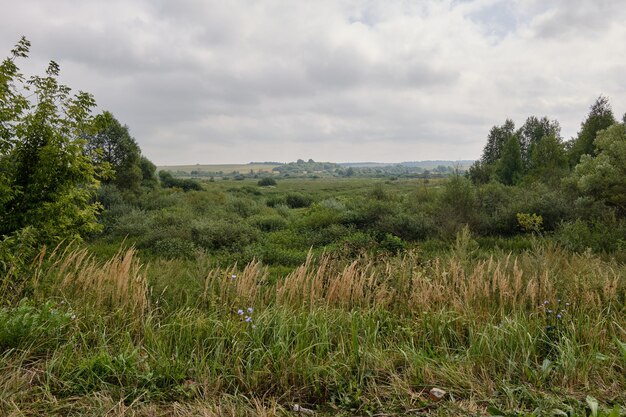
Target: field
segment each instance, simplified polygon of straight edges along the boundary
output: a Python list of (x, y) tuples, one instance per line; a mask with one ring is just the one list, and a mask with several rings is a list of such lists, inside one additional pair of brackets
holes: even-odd
[(252, 172), (256, 173), (267, 172), (272, 172), (273, 169), (279, 165), (270, 163), (266, 164), (247, 163), (249, 164), (205, 164), (185, 165), (163, 166), (158, 167), (159, 170), (166, 170), (176, 172), (184, 172), (191, 173), (192, 171), (196, 171), (200, 173), (217, 174), (247, 173)]
[[(258, 187), (256, 180), (204, 182), (203, 191), (157, 190), (132, 200), (123, 200), (112, 190), (103, 189), (100, 199), (107, 204), (104, 234), (82, 245), (64, 245), (41, 252), (20, 285), (2, 288), (2, 299), (13, 300), (0, 310), (0, 414), (9, 416), (70, 415), (109, 416), (259, 416), (292, 415), (294, 404), (314, 411), (318, 415), (369, 416), (424, 415), (587, 415), (597, 406), (597, 415), (618, 416), (626, 399), (626, 266), (614, 256), (566, 250), (557, 233), (520, 233), (507, 237), (491, 237), (480, 226), (452, 228), (446, 221), (459, 214), (446, 205), (445, 193), (456, 192), (450, 204), (458, 204), (463, 194), (453, 180), (338, 178), (281, 178), (274, 187)], [(512, 204), (511, 213), (523, 209), (517, 204), (533, 204), (533, 195), (526, 190)], [(446, 391), (438, 402), (428, 395), (433, 387)], [(411, 221), (421, 212), (433, 217)]]

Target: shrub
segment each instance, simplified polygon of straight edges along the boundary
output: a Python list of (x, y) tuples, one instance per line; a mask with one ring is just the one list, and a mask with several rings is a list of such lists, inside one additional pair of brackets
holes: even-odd
[(266, 201), (266, 205), (269, 207), (275, 207), (279, 205), (286, 205), (286, 202), (284, 197), (280, 196), (270, 196)]
[(258, 239), (258, 230), (243, 222), (230, 222), (226, 220), (215, 220), (204, 222), (196, 222), (192, 227), (191, 231), (193, 242), (197, 245), (205, 249), (228, 249), (232, 250), (236, 249), (240, 249)]
[(285, 201), (288, 206), (292, 208), (302, 208), (311, 206), (312, 201), (311, 197), (304, 195), (300, 193), (290, 193), (286, 195)]
[(173, 237), (169, 238), (164, 238), (157, 241), (153, 244), (152, 251), (156, 254), (166, 258), (190, 258), (196, 253), (197, 249), (193, 242), (177, 237)]
[(392, 254), (396, 254), (406, 249), (406, 244), (400, 237), (387, 233), (384, 237), (379, 244), (380, 249), (384, 250)]
[(626, 223), (614, 221), (604, 221), (596, 220), (588, 222), (578, 219), (571, 222), (565, 222), (561, 223), (555, 234), (557, 241), (567, 249), (580, 252), (584, 251), (588, 248), (596, 252), (612, 252), (616, 250), (626, 250)]
[(252, 224), (262, 231), (267, 232), (275, 231), (283, 229), (287, 227), (288, 223), (284, 218), (278, 215), (269, 215), (265, 216), (259, 216), (251, 219)]
[(257, 184), (259, 186), (274, 186), (277, 184), (275, 179), (274, 179), (270, 177), (265, 177), (258, 181)]

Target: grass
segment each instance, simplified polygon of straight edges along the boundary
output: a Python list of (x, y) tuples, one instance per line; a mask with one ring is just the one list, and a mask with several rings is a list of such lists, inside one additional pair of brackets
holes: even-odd
[[(158, 260), (143, 266), (132, 248), (102, 262), (81, 248), (51, 251), (33, 266), (31, 283), (19, 294), (12, 294), (15, 301), (27, 297), (32, 300), (6, 304), (0, 316), (12, 318), (0, 323), (0, 336), (5, 342), (0, 361), (0, 414), (9, 416), (42, 415), (288, 415), (293, 404), (300, 404), (322, 415), (401, 415), (420, 412), (440, 415), (497, 414), (496, 409), (511, 415), (543, 415), (559, 410), (575, 415), (586, 415), (587, 395), (598, 399), (601, 413), (626, 403), (626, 266), (585, 254), (575, 255), (538, 241), (531, 250), (516, 255), (494, 252), (491, 257), (478, 256), (468, 249), (469, 235), (461, 233), (447, 254), (429, 259), (414, 251), (397, 257), (372, 258), (364, 256), (349, 262), (329, 255), (309, 256), (304, 264), (272, 281), (267, 268), (256, 260), (246, 265), (219, 267), (206, 258), (190, 262)], [(435, 385), (449, 393), (442, 402), (432, 402), (426, 393)], [(17, 328), (24, 329), (19, 340), (12, 336)]]

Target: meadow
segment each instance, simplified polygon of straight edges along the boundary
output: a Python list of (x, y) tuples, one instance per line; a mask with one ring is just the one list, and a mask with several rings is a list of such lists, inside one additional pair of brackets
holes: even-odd
[[(504, 415), (620, 416), (626, 411), (626, 269), (620, 250), (575, 250), (568, 246), (566, 224), (555, 222), (551, 230), (549, 210), (563, 210), (545, 190), (518, 192), (505, 186), (507, 201), (490, 215), (484, 198), (498, 196), (493, 184), (482, 194), (461, 177), (449, 179), (283, 178), (273, 187), (258, 187), (256, 179), (204, 181), (202, 192), (162, 189), (131, 198), (104, 186), (99, 198), (107, 207), (101, 219), (105, 231), (83, 244), (67, 243), (43, 249), (18, 280), (3, 281), (0, 315), (0, 414), (10, 416), (68, 415), (117, 416), (152, 416), (292, 415), (295, 404), (319, 415)], [(541, 211), (547, 219), (541, 232), (523, 231), (514, 214)], [(434, 386), (447, 392), (438, 402), (428, 396)], [(470, 207), (462, 196), (474, 192)]]

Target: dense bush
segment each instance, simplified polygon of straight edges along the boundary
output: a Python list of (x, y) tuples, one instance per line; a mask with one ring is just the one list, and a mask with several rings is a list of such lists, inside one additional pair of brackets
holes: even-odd
[(308, 196), (304, 195), (300, 193), (288, 193), (285, 198), (285, 202), (289, 207), (294, 208), (300, 208), (309, 207), (312, 202), (312, 198)]
[(270, 177), (265, 177), (258, 181), (257, 184), (259, 186), (274, 186), (277, 184), (275, 179), (274, 179)]
[(234, 222), (226, 220), (207, 220), (205, 221), (197, 221), (192, 225), (191, 232), (193, 242), (201, 248), (212, 250), (221, 249), (240, 249), (258, 239), (259, 234), (258, 230), (244, 222)]

